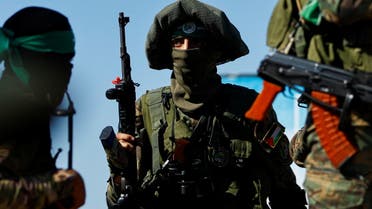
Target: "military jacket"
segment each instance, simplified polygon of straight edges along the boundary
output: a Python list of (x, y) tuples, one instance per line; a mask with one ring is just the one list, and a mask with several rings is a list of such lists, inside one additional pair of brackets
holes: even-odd
[[(141, 186), (144, 203), (151, 203), (144, 208), (169, 208), (168, 202), (173, 199), (180, 203), (179, 207), (190, 207), (201, 206), (219, 208), (267, 208), (266, 200), (269, 196), (272, 202), (279, 201), (279, 191), (294, 191), (300, 189), (296, 184), (294, 175), (289, 166), (291, 162), (288, 153), (288, 141), (284, 133), (284, 128), (279, 125), (274, 111), (270, 112), (263, 123), (258, 123), (246, 120), (244, 114), (253, 102), (257, 95), (256, 91), (239, 86), (228, 84), (223, 84), (220, 90), (215, 105), (209, 106), (199, 119), (194, 119), (185, 114), (174, 105), (170, 91), (170, 87), (164, 87), (148, 92), (139, 99), (137, 105), (138, 126), (143, 132), (142, 168), (143, 172)], [(260, 141), (265, 138), (274, 137), (278, 142), (277, 146), (269, 151)], [(270, 131), (273, 127), (280, 128), (276, 136), (270, 135)]]

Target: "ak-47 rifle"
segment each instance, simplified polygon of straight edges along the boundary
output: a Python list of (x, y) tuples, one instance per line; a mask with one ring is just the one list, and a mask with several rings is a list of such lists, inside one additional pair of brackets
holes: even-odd
[[(258, 75), (264, 79), (262, 92), (258, 96), (250, 109), (245, 114), (246, 118), (260, 121), (264, 119), (267, 112), (270, 108), (277, 94), (283, 91), (286, 86), (302, 94), (298, 101), (300, 106), (307, 105), (312, 102), (311, 112), (315, 127), (321, 143), (331, 161), (335, 167), (339, 168), (352, 156), (357, 152), (357, 148), (348, 140), (344, 132), (351, 113), (352, 102), (362, 102), (372, 104), (372, 73), (356, 71), (354, 72), (311, 61), (288, 55), (279, 52), (275, 52), (265, 57), (258, 70)], [(337, 98), (343, 98), (343, 104), (339, 106)]]
[[(67, 173), (74, 173), (72, 164), (73, 160), (73, 116), (76, 112), (74, 107), (73, 102), (68, 92), (66, 90), (66, 94), (68, 102), (68, 109), (57, 109), (52, 113), (56, 116), (68, 116), (68, 141), (69, 145), (68, 156), (68, 168)], [(85, 201), (85, 187), (82, 178), (75, 178), (74, 183), (75, 187), (71, 196), (71, 197), (58, 201), (53, 204), (52, 208), (63, 209), (69, 208), (70, 209), (76, 209), (83, 205)], [(59, 147), (58, 151), (54, 157), (55, 161), (62, 150)]]
[[(115, 99), (118, 103), (119, 121), (119, 126), (118, 128), (119, 132), (126, 133), (135, 136), (135, 101), (136, 97), (135, 92), (135, 86), (139, 86), (132, 81), (131, 74), (130, 57), (126, 50), (125, 31), (125, 26), (129, 21), (129, 17), (125, 17), (123, 12), (119, 12), (120, 42), (120, 52), (121, 64), (122, 78), (117, 77), (112, 83), (116, 86), (106, 91), (106, 97), (111, 100)], [(125, 150), (122, 149), (116, 139), (112, 126), (107, 126), (101, 131), (100, 139), (107, 155), (111, 170), (120, 176), (120, 196), (113, 208), (124, 208), (133, 202), (131, 197), (133, 186), (138, 178), (139, 166), (138, 164), (141, 150), (140, 146), (136, 146), (136, 157), (129, 154), (124, 154)], [(110, 165), (110, 161), (123, 164), (121, 168), (116, 168), (112, 165)]]
[[(69, 145), (68, 156), (68, 169), (72, 169), (73, 153), (73, 115), (76, 113), (75, 110), (72, 100), (68, 92), (66, 90), (66, 94), (68, 101), (69, 104), (67, 109), (56, 109), (53, 114), (56, 116), (67, 116), (68, 118), (68, 141)], [(57, 153), (56, 154), (55, 159), (57, 158), (62, 149), (59, 149)]]

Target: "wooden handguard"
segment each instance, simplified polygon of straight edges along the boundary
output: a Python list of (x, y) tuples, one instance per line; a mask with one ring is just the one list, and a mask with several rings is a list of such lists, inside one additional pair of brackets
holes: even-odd
[(259, 95), (258, 95), (253, 104), (250, 108), (245, 114), (245, 118), (252, 120), (260, 121), (264, 120), (265, 116), (267, 112), (271, 107), (274, 100), (277, 94), (283, 90), (283, 87), (269, 82), (265, 80), (263, 82), (263, 89)]
[[(344, 133), (338, 127), (340, 120), (339, 116), (333, 113), (314, 103), (312, 103), (311, 112), (317, 135), (319, 136), (320, 142), (327, 155), (331, 162), (336, 168), (340, 168), (343, 164), (357, 152), (357, 148), (350, 141)], [(312, 96), (332, 106), (337, 107), (337, 100), (336, 96), (325, 93), (314, 91), (311, 92)]]

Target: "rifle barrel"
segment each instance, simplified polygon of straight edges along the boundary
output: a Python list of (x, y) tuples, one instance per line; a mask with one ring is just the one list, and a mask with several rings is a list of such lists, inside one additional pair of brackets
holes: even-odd
[(125, 71), (130, 71), (129, 58), (129, 56), (127, 52), (126, 44), (125, 27), (126, 25), (129, 21), (129, 17), (125, 17), (123, 12), (120, 12), (119, 15), (118, 22), (119, 20), (120, 34), (120, 53), (122, 72), (122, 78), (125, 79), (130, 75), (130, 73)]

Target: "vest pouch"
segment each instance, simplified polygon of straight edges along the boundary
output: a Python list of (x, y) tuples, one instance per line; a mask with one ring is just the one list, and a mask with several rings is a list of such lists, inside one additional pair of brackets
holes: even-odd
[(231, 139), (230, 147), (232, 152), (233, 158), (235, 158), (235, 162), (232, 163), (234, 163), (236, 167), (242, 168), (247, 166), (248, 160), (248, 159), (251, 155), (252, 151), (252, 143), (247, 140), (235, 139)]
[[(157, 95), (158, 92), (150, 92), (146, 95), (145, 106), (143, 106), (148, 108), (146, 109), (150, 114), (144, 114), (144, 117), (148, 115), (151, 118), (144, 118), (144, 121), (148, 121), (151, 122), (147, 125), (149, 126), (144, 128), (148, 129), (146, 130), (151, 130), (154, 131), (160, 128), (161, 124), (160, 120), (164, 118), (164, 114), (161, 97), (156, 97), (152, 95)], [(152, 127), (150, 129), (148, 127)]]
[(298, 20), (299, 19), (298, 15), (298, 11), (295, 0), (279, 0), (274, 9), (270, 18), (267, 30), (266, 45), (278, 50), (284, 53), (290, 53), (291, 47), (294, 41), (294, 35), (296, 30), (299, 25)]

